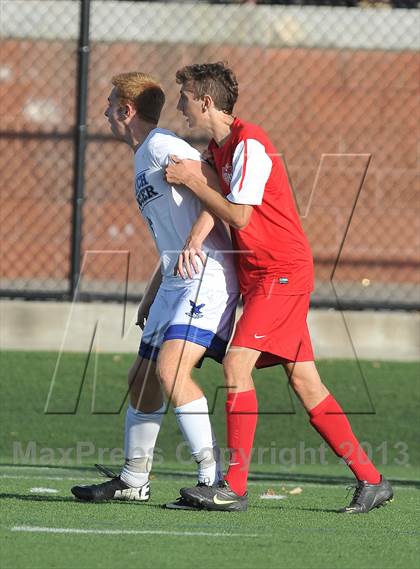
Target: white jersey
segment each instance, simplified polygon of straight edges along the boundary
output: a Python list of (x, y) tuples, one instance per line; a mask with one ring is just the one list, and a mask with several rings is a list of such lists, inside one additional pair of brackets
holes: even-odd
[[(200, 160), (199, 152), (172, 132), (164, 129), (157, 128), (152, 130), (135, 153), (135, 192), (138, 205), (141, 212), (148, 224), (160, 255), (163, 278), (169, 285), (170, 281), (176, 286), (191, 280), (184, 281), (173, 274), (179, 253), (183, 248), (193, 226), (202, 209), (201, 202), (193, 193), (183, 186), (171, 186), (164, 178), (164, 171), (168, 164), (170, 154), (189, 159)], [(203, 244), (203, 251), (208, 255), (204, 275), (207, 285), (213, 286), (219, 290), (237, 291), (238, 287), (232, 251), (232, 244), (226, 228), (221, 221), (217, 220), (215, 226)], [(200, 279), (202, 274), (194, 275), (194, 280)], [(197, 262), (201, 267), (201, 261), (197, 256)]]

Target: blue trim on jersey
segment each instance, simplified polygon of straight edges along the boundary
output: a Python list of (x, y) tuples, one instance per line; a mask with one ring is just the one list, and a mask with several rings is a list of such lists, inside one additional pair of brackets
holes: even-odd
[(156, 361), (159, 353), (160, 348), (147, 343), (141, 341), (139, 348), (138, 354), (142, 357), (149, 360)]
[(164, 340), (181, 339), (200, 345), (209, 349), (210, 350), (222, 355), (225, 354), (228, 342), (217, 336), (214, 332), (196, 327), (190, 324), (175, 324), (168, 327), (164, 335)]

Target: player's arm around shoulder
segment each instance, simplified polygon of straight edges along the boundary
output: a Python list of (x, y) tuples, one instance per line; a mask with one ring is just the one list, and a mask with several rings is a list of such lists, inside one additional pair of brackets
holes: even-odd
[(177, 185), (184, 185), (195, 192), (198, 188), (200, 184), (204, 185), (212, 189), (221, 194), (221, 190), (217, 173), (210, 164), (204, 161), (188, 158), (173, 154), (169, 156), (169, 162), (165, 172), (166, 178), (169, 183)]
[(182, 159), (177, 156), (171, 155), (171, 161), (166, 170), (166, 178), (168, 183), (184, 185), (188, 188), (201, 200), (205, 207), (218, 217), (230, 225), (238, 229), (242, 229), (248, 224), (252, 211), (252, 206), (245, 204), (239, 204), (228, 201), (222, 194), (218, 175), (207, 163), (203, 162), (197, 164), (195, 161)]

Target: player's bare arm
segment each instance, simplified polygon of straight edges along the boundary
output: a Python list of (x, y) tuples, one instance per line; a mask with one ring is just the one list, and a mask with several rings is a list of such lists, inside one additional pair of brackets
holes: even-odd
[(158, 290), (162, 281), (162, 276), (160, 263), (156, 268), (148, 284), (144, 293), (138, 309), (136, 325), (138, 325), (143, 331), (145, 326), (149, 313), (150, 308), (154, 300)]
[[(181, 159), (175, 156), (171, 156), (171, 161), (166, 170), (166, 178), (169, 183), (174, 184), (180, 184), (184, 185), (192, 191), (202, 202), (204, 206), (218, 217), (230, 225), (237, 229), (243, 229), (248, 225), (253, 209), (253, 205), (231, 203), (224, 197), (220, 194), (220, 188), (216, 173), (208, 166), (204, 164), (201, 165), (202, 169), (207, 168), (210, 170), (211, 174), (204, 176), (200, 174), (200, 170), (194, 165), (194, 161)], [(215, 179), (215, 185), (211, 182)]]

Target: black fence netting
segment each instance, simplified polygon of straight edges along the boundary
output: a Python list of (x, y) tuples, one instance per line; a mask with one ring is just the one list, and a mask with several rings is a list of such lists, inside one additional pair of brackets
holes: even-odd
[[(132, 155), (128, 147), (113, 140), (104, 116), (112, 76), (122, 71), (139, 70), (155, 75), (165, 87), (167, 100), (160, 124), (175, 131), (201, 150), (208, 144), (204, 136), (189, 130), (176, 108), (178, 89), (174, 72), (186, 63), (225, 60), (235, 70), (241, 89), (236, 114), (263, 126), (274, 142), (287, 167), (302, 219), (314, 253), (317, 274), (313, 305), (365, 307), (419, 307), (420, 204), (418, 195), (419, 73), (419, 10), (417, 4), (347, 3), (340, 5), (287, 5), (258, 3), (150, 2), (92, 1), (89, 7), (88, 49), (80, 49), (80, 17), (89, 2), (42, 0), (1, 1), (0, 89), (2, 102), (0, 133), (1, 204), (0, 215), (1, 266), (0, 291), (2, 296), (69, 298), (81, 269), (81, 292), (92, 298), (121, 298), (127, 293), (138, 298), (159, 257), (135, 203), (132, 178)], [(86, 128), (80, 124), (80, 101), (84, 102), (83, 78), (86, 83)], [(80, 232), (75, 223), (74, 207), (79, 207)], [(87, 64), (85, 73), (80, 65), (82, 56)]]

